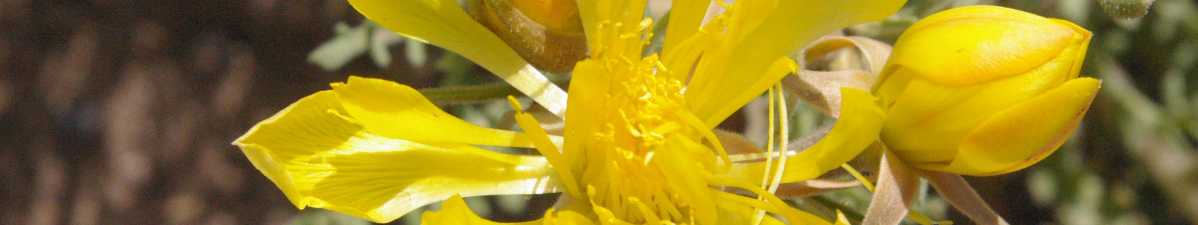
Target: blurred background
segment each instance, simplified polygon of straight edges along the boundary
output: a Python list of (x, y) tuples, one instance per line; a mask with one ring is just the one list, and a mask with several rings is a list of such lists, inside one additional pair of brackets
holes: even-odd
[[(257, 123), (302, 97), (327, 88), (328, 83), (344, 81), (349, 75), (385, 78), (418, 88), (492, 84), (501, 82), (467, 60), (433, 46), (412, 42), (368, 23), (343, 0), (220, 0), (198, 1), (164, 0), (0, 0), (0, 224), (362, 224), (366, 221), (317, 209), (298, 211), (269, 180), (260, 174), (231, 142)], [(1094, 33), (1082, 75), (1103, 79), (1103, 88), (1073, 139), (1048, 159), (1028, 169), (1000, 176), (968, 178), (990, 205), (1013, 224), (1198, 224), (1198, 75), (1198, 0), (1157, 0), (1141, 18), (1120, 7), (1146, 3), (1142, 0), (1042, 0), (962, 1), (910, 0), (906, 8), (887, 20), (848, 29), (848, 33), (873, 37), (892, 43), (902, 29), (916, 19), (947, 8), (975, 4), (1001, 5), (1074, 22)], [(511, 221), (539, 217), (545, 204), (552, 204), (553, 196), (473, 197), (471, 207), (491, 218)], [(473, 101), (443, 106), (449, 111), (481, 124), (495, 123), (506, 102)], [(865, 203), (853, 193), (832, 193), (797, 204), (829, 204), (863, 211)], [(919, 208), (935, 218), (971, 224), (931, 194)], [(798, 118), (815, 112), (800, 105)], [(826, 123), (819, 118), (794, 121), (801, 123)], [(416, 219), (406, 217), (394, 223), (411, 223)]]

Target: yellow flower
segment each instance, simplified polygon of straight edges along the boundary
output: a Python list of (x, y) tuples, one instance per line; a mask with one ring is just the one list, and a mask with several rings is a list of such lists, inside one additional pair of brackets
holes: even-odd
[[(460, 196), (563, 192), (563, 206), (548, 211), (545, 218), (531, 223), (594, 224), (630, 223), (745, 224), (751, 221), (781, 222), (761, 213), (765, 210), (795, 223), (827, 224), (824, 220), (789, 206), (757, 183), (769, 178), (773, 184), (806, 181), (841, 165), (874, 141), (884, 117), (871, 95), (863, 90), (845, 89), (842, 116), (829, 135), (812, 147), (792, 156), (766, 160), (768, 154), (727, 155), (712, 129), (733, 112), (795, 70), (794, 62), (787, 56), (821, 35), (850, 25), (880, 19), (897, 10), (905, 1), (850, 0), (741, 0), (707, 24), (701, 23), (709, 1), (675, 0), (663, 53), (644, 56), (641, 51), (651, 34), (652, 20), (642, 17), (646, 1), (579, 0), (579, 10), (591, 57), (575, 65), (568, 102), (558, 88), (544, 79), (502, 41), (473, 20), (452, 0), (349, 0), (354, 7), (376, 22), (400, 33), (457, 52), (497, 74), (566, 120), (564, 136), (548, 135), (531, 115), (519, 112), (515, 117), (524, 133), (475, 126), (443, 112), (410, 87), (383, 80), (354, 77), (329, 89), (304, 98), (256, 126), (235, 142), (260, 171), (273, 181), (296, 206), (325, 208), (378, 222), (389, 222), (423, 205), (449, 199), (442, 211), (425, 215), (426, 222), (491, 224), (472, 214), (461, 203)], [(541, 156), (503, 154), (484, 150), (475, 145), (535, 148)], [(724, 190), (740, 190), (753, 198)]]
[(881, 136), (882, 141), (909, 165), (919, 168), (969, 175), (997, 175), (1021, 169), (1039, 161), (1056, 150), (1073, 131), (1088, 108), (1099, 87), (1099, 80), (1077, 77), (1092, 33), (1067, 21), (1045, 18), (1012, 9), (990, 6), (970, 6), (944, 11), (919, 21), (907, 30), (896, 43), (890, 59), (873, 91), (887, 110), (887, 117)]

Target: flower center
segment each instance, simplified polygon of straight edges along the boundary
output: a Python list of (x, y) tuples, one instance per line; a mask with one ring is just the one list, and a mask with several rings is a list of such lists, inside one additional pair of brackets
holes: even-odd
[[(713, 177), (710, 171), (717, 165), (716, 152), (724, 152), (715, 136), (689, 109), (684, 97), (685, 84), (663, 65), (656, 54), (642, 57), (641, 52), (651, 36), (652, 20), (636, 14), (621, 14), (627, 18), (601, 18), (589, 36), (591, 56), (575, 67), (571, 102), (572, 108), (567, 119), (565, 147), (560, 153), (546, 137), (538, 141), (537, 147), (558, 172), (573, 200), (588, 208), (599, 221), (653, 224), (665, 222), (688, 224), (711, 224), (715, 222), (716, 208), (709, 179)], [(517, 120), (528, 132), (544, 134), (529, 114), (517, 114)], [(730, 162), (725, 154), (719, 154), (724, 162)], [(728, 163), (722, 163), (720, 168), (727, 169)]]
[[(624, 60), (604, 60), (613, 84), (604, 103), (603, 112), (596, 112), (595, 120), (603, 124), (586, 144), (587, 166), (582, 180), (588, 188), (588, 195), (595, 206), (610, 210), (615, 218), (635, 223), (645, 222), (660, 219), (672, 221), (688, 221), (691, 215), (686, 203), (673, 194), (672, 185), (680, 185), (679, 176), (699, 176), (694, 174), (679, 174), (665, 167), (675, 163), (662, 161), (670, 160), (694, 164), (695, 160), (685, 146), (677, 146), (673, 139), (698, 143), (699, 138), (693, 129), (681, 122), (675, 112), (685, 109), (681, 82), (656, 73), (665, 69), (659, 67), (655, 55), (638, 61)], [(694, 188), (707, 189), (705, 185)]]

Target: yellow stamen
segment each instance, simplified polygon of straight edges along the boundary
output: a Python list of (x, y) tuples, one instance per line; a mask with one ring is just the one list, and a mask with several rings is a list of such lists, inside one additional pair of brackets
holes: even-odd
[(854, 168), (847, 164), (842, 164), (841, 167), (847, 171), (855, 178), (864, 186), (870, 191), (873, 192), (875, 189), (874, 185), (865, 177)]
[[(779, 114), (780, 133), (781, 137), (779, 144), (780, 152), (784, 153), (788, 151), (787, 147), (789, 146), (789, 128), (787, 107), (783, 92), (777, 91), (782, 89), (780, 82), (772, 89), (778, 96)], [(774, 178), (769, 190), (772, 193), (776, 193), (779, 185), (784, 174), (785, 169), (779, 169), (775, 171)], [(787, 157), (780, 157), (779, 165), (786, 165)]]
[[(778, 84), (768, 90), (769, 102), (769, 134), (767, 148), (766, 166), (765, 170), (767, 174), (772, 173), (770, 176), (763, 177), (762, 188), (766, 189), (770, 194), (775, 193), (780, 185), (782, 176), (785, 170), (781, 168), (789, 157), (779, 157), (777, 166), (772, 162), (775, 154), (774, 148), (775, 144), (780, 149), (776, 152), (783, 153), (787, 152), (788, 140), (788, 125), (786, 105), (783, 93), (777, 90), (781, 90), (781, 84)], [(765, 211), (759, 208), (754, 219), (754, 224), (760, 224), (765, 215)], [(775, 133), (775, 125), (776, 123), (779, 131)], [(776, 133), (779, 137), (775, 138)]]
[(559, 151), (548, 135), (533, 116), (522, 111), (522, 107), (514, 97), (508, 96), (509, 102), (517, 113), (514, 116), (517, 122), (529, 135), (536, 149), (541, 153), (557, 172), (563, 181), (563, 185), (571, 196), (581, 197), (574, 174), (569, 171), (569, 168), (574, 168), (570, 165), (570, 161), (566, 160)]

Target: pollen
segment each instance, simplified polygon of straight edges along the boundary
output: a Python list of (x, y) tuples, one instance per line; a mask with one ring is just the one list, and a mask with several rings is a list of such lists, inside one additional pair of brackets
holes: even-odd
[(590, 196), (595, 205), (610, 210), (617, 219), (635, 223), (640, 223), (659, 218), (670, 221), (679, 221), (691, 216), (685, 204), (670, 194), (669, 183), (674, 175), (660, 169), (660, 160), (694, 160), (662, 157), (653, 157), (660, 151), (686, 151), (678, 146), (667, 146), (667, 138), (695, 139), (695, 133), (684, 128), (671, 111), (682, 110), (685, 103), (681, 93), (683, 86), (681, 82), (658, 73), (660, 67), (655, 55), (637, 61), (625, 60), (606, 60), (606, 67), (613, 82), (603, 112), (595, 112), (596, 120), (604, 123), (587, 144), (587, 156), (592, 163), (583, 180), (596, 191)]
[[(576, 130), (586, 130), (581, 145), (573, 149), (564, 149), (578, 164), (571, 170), (578, 173), (578, 189), (585, 190), (585, 198), (601, 221), (618, 221), (635, 224), (714, 224), (715, 208), (710, 193), (713, 189), (706, 181), (707, 170), (717, 164), (716, 155), (711, 146), (720, 146), (710, 130), (691, 114), (684, 96), (686, 74), (671, 74), (678, 71), (667, 69), (656, 54), (642, 55), (642, 49), (649, 44), (654, 20), (635, 14), (601, 14), (590, 40), (591, 56), (582, 63), (589, 65), (582, 71), (575, 70), (575, 79), (609, 82), (601, 85), (574, 82), (570, 85), (599, 85), (606, 88), (594, 90), (588, 94), (601, 95), (602, 102), (593, 102), (595, 110), (573, 115), (569, 119), (588, 121), (589, 129), (566, 128)], [(603, 79), (580, 79), (585, 76), (605, 77)]]
[[(604, 104), (603, 112), (593, 112), (591, 120), (603, 123), (586, 144), (587, 165), (582, 181), (588, 190), (588, 196), (595, 207), (610, 211), (615, 219), (633, 223), (643, 223), (661, 220), (692, 224), (694, 215), (689, 203), (675, 194), (679, 176), (699, 176), (694, 174), (678, 174), (662, 167), (675, 164), (661, 162), (665, 160), (680, 160), (691, 164), (696, 160), (690, 157), (665, 157), (670, 156), (692, 156), (686, 146), (670, 145), (670, 139), (679, 139), (700, 143), (701, 137), (694, 127), (690, 127), (674, 112), (686, 109), (683, 94), (684, 83), (671, 78), (656, 55), (635, 59), (633, 54), (605, 54), (597, 60), (603, 64), (611, 84), (604, 102), (594, 104)], [(640, 42), (641, 32), (645, 32), (648, 26), (644, 23), (638, 25), (639, 32), (610, 35), (612, 43), (608, 47), (641, 46)], [(620, 25), (607, 26), (612, 29), (600, 32), (616, 32)], [(694, 189), (707, 189), (704, 185)]]

